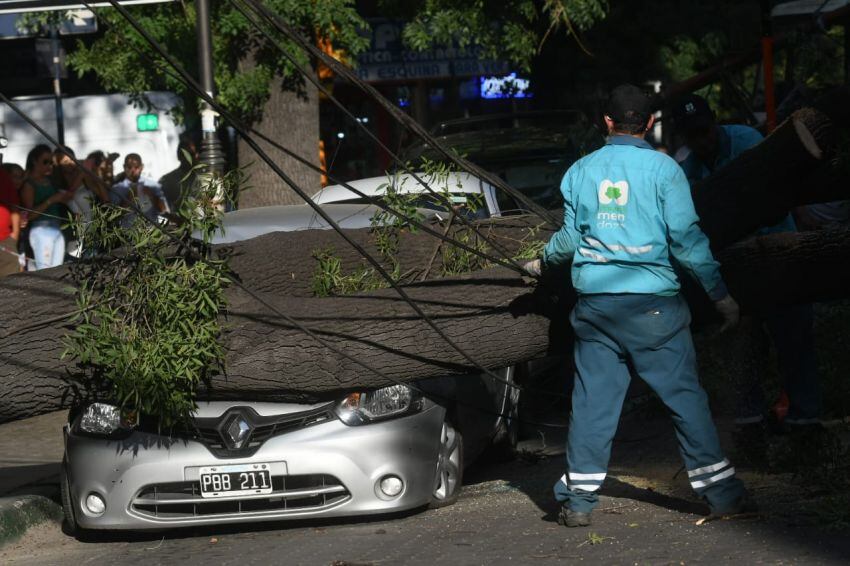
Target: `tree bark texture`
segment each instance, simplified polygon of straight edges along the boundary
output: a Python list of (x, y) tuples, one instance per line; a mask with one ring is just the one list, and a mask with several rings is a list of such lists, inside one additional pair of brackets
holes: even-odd
[[(792, 207), (810, 200), (804, 179), (821, 164), (812, 150), (812, 139), (822, 154), (828, 153), (831, 133), (823, 115), (807, 110), (779, 128), (775, 135), (693, 189), (703, 228), (717, 250), (729, 288), (746, 309), (759, 310), (775, 303), (822, 300), (846, 295), (849, 277), (840, 266), (850, 261), (850, 239), (847, 231), (770, 235), (730, 245), (760, 227), (776, 223)], [(346, 273), (365, 263), (339, 236), (330, 230), (271, 234), (218, 248), (229, 257), (237, 279), (359, 360), (366, 360), (396, 380), (471, 372), (472, 366), (435, 334), (392, 290), (325, 299), (312, 298), (311, 288), (316, 262), (312, 255), (318, 249), (334, 248)], [(548, 286), (532, 289), (517, 276), (498, 269), (476, 272), (460, 278), (434, 280), (405, 287), (429, 315), (475, 359), (492, 369), (520, 361), (565, 344), (559, 337), (572, 302), (568, 278), (556, 279), (557, 300)], [(267, 398), (273, 392), (291, 399), (330, 395), (355, 388), (388, 385), (387, 379), (327, 350), (234, 287), (229, 292), (230, 310), (224, 321), (228, 376), (215, 380), (213, 394)], [(65, 267), (2, 278), (0, 288), (6, 306), (0, 316), (0, 422), (59, 409), (67, 400), (67, 362), (60, 361), (64, 320), (74, 307), (74, 295)], [(531, 218), (515, 217), (486, 222), (482, 228), (511, 251), (518, 249), (532, 226), (539, 230), (531, 239), (547, 240), (552, 231)], [(397, 258), (404, 272), (422, 273), (439, 241), (421, 232), (403, 235)], [(705, 312), (705, 294), (698, 290), (688, 296), (696, 315)], [(350, 231), (372, 254), (376, 251), (368, 230)], [(438, 277), (439, 264), (430, 271)]]
[[(263, 249), (264, 263), (250, 262), (251, 281), (270, 280), (261, 295), (282, 312), (296, 319), (345, 352), (402, 381), (433, 376), (470, 373), (474, 367), (433, 332), (394, 291), (387, 289), (345, 297), (309, 298), (310, 243), (314, 236), (325, 237), (329, 231), (304, 232), (265, 235), (262, 242), (236, 244), (247, 250)], [(494, 268), (455, 278), (440, 278), (404, 287), (429, 316), (477, 361), (493, 369), (551, 352), (559, 352), (567, 342), (565, 324), (573, 299), (566, 272), (535, 288), (505, 268)], [(229, 305), (223, 342), (227, 351), (227, 375), (215, 380), (212, 395), (247, 398), (304, 400), (323, 397), (358, 388), (383, 386), (393, 382), (326, 348), (235, 287), (228, 292)], [(15, 275), (0, 281), (0, 290), (13, 295), (16, 308), (4, 313), (0, 346), (0, 421), (21, 418), (60, 408), (67, 401), (66, 364), (59, 360), (64, 329), (57, 317), (73, 309), (73, 296), (62, 268), (34, 274)], [(850, 230), (768, 235), (750, 239), (727, 248), (718, 255), (728, 285), (745, 310), (759, 311), (773, 304), (832, 299), (846, 295), (850, 273), (836, 267), (850, 261)], [(409, 265), (429, 259), (433, 242), (417, 235), (403, 245)], [(696, 317), (712, 314), (703, 292), (689, 285), (684, 289)], [(233, 248), (234, 260), (245, 262), (248, 256)], [(38, 320), (52, 323), (15, 331)]]
[[(315, 165), (319, 166), (319, 113), (318, 92), (312, 84), (305, 84), (301, 93), (283, 89), (278, 78), (272, 87), (270, 96), (264, 108), (262, 121), (253, 128), (299, 155), (314, 160)], [(250, 177), (248, 189), (241, 192), (238, 199), (240, 209), (285, 204), (300, 204), (304, 201), (253, 151), (241, 137), (238, 144), (240, 166), (247, 166), (247, 173)], [(319, 174), (263, 141), (255, 137), (258, 144), (293, 181), (311, 196), (321, 188)]]
[(709, 236), (713, 249), (719, 250), (763, 227), (780, 223), (792, 207), (807, 200), (805, 196), (810, 187), (804, 180), (823, 164), (823, 159), (833, 149), (835, 141), (834, 127), (828, 117), (820, 111), (808, 108), (796, 112), (761, 143), (744, 153), (706, 179), (692, 185), (692, 195), (703, 231)]

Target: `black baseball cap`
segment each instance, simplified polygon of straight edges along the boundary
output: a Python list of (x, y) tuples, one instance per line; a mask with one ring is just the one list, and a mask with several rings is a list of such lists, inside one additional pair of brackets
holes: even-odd
[(673, 107), (673, 117), (677, 127), (685, 131), (693, 131), (704, 130), (715, 124), (715, 116), (708, 103), (703, 97), (695, 94), (688, 94), (677, 102)]
[(644, 90), (634, 85), (628, 84), (621, 84), (613, 89), (610, 94), (605, 107), (605, 114), (616, 123), (625, 124), (646, 124), (652, 112), (652, 101)]

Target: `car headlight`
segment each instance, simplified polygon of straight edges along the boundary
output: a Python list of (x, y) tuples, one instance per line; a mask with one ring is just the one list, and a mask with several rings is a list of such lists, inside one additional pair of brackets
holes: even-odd
[(79, 430), (85, 433), (108, 436), (113, 436), (125, 433), (129, 433), (137, 424), (137, 420), (134, 415), (124, 412), (118, 407), (104, 403), (92, 403), (86, 409), (82, 415), (79, 422)]
[(403, 415), (421, 410), (424, 402), (419, 394), (403, 384), (388, 387), (369, 392), (351, 393), (338, 403), (336, 410), (338, 417), (345, 423), (349, 425), (358, 425)]

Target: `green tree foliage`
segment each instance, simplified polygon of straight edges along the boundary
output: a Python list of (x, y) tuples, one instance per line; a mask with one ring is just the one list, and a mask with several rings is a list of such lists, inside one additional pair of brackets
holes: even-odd
[[(226, 1), (211, 2), (211, 22), (214, 48), (215, 80), (220, 102), (243, 119), (250, 122), (260, 120), (263, 106), (276, 77), (281, 77), (285, 88), (298, 90), (303, 83), (297, 70)], [(69, 66), (80, 74), (93, 71), (107, 90), (134, 94), (141, 102), (141, 93), (147, 90), (168, 90), (182, 95), (186, 101), (186, 114), (192, 114), (196, 108), (196, 98), (177, 78), (164, 72), (166, 65), (153, 63), (161, 59), (115, 10), (103, 8), (97, 12), (107, 25), (102, 37), (91, 43), (80, 41), (68, 58)], [(354, 0), (266, 0), (265, 4), (310, 37), (330, 39), (335, 47), (353, 55), (365, 49), (367, 41), (360, 32), (366, 25), (354, 9)], [(148, 31), (196, 77), (197, 71), (196, 11), (193, 2), (173, 2), (129, 8), (144, 28)], [(304, 66), (309, 61), (297, 48), (280, 39)]]
[(223, 371), (224, 353), (218, 339), (221, 332), (219, 315), (226, 307), (224, 291), (228, 283), (226, 262), (212, 256), (210, 246), (212, 236), (221, 226), (222, 214), (215, 205), (222, 191), (229, 194), (242, 182), (242, 172), (236, 169), (220, 180), (200, 187), (184, 200), (176, 227), (159, 228), (142, 217), (136, 217), (128, 227), (121, 219), (127, 211), (113, 206), (95, 207), (91, 222), (75, 226), (86, 248), (94, 254), (71, 266), (77, 289), (77, 314), (73, 320), (73, 329), (66, 335), (64, 356), (76, 361), (75, 381), (93, 396), (117, 404), (128, 414), (154, 416), (164, 428), (183, 421), (194, 411), (197, 388)]
[[(488, 57), (507, 59), (524, 69), (528, 69), (543, 40), (559, 29), (576, 34), (604, 18), (608, 7), (607, 0), (476, 0), (471, 2), (454, 0), (386, 0), (379, 3), (386, 15), (408, 18), (404, 36), (411, 48), (424, 50), (439, 45), (481, 46)], [(283, 87), (297, 91), (303, 83), (296, 70), (227, 1), (211, 2), (216, 84), (221, 103), (247, 121), (261, 120), (263, 106), (277, 77), (283, 78)], [(158, 58), (143, 39), (127, 25), (115, 10), (103, 8), (97, 11), (106, 24), (103, 36), (92, 42), (80, 40), (68, 59), (70, 67), (78, 73), (94, 72), (107, 90), (130, 93), (143, 103), (141, 93), (147, 90), (168, 90), (182, 95), (186, 101), (185, 114), (192, 115), (197, 100), (177, 79), (163, 71), (164, 66), (153, 63)], [(335, 50), (345, 54), (348, 62), (368, 46), (367, 25), (356, 10), (354, 0), (266, 0), (265, 4), (310, 37), (330, 40)], [(194, 4), (189, 1), (129, 8), (142, 25), (196, 76), (197, 66)], [(278, 38), (304, 64), (308, 64), (307, 58), (283, 38)]]
[(454, 0), (431, 0), (409, 1), (385, 0), (382, 4), (387, 11), (410, 20), (404, 31), (404, 39), (414, 49), (422, 50), (454, 43), (461, 47), (480, 46), (487, 57), (505, 59), (527, 71), (544, 40), (553, 32), (562, 28), (577, 38), (579, 32), (587, 30), (606, 16), (608, 5), (607, 0), (545, 0), (541, 2), (533, 0), (477, 0), (465, 2)]

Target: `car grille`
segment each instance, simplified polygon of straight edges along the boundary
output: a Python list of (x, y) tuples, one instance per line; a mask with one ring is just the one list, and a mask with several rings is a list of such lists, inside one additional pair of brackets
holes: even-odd
[(150, 485), (143, 488), (132, 501), (131, 510), (140, 515), (165, 521), (171, 520), (176, 521), (194, 517), (253, 516), (267, 514), (296, 513), (328, 509), (341, 504), (350, 499), (351, 495), (345, 486), (335, 477), (323, 474), (272, 476), (272, 493), (229, 498), (203, 498), (200, 493), (200, 481), (191, 481)]
[[(271, 438), (335, 419), (331, 404), (312, 410), (275, 416), (265, 417), (257, 415), (251, 408), (237, 408), (227, 411), (221, 418), (194, 418), (193, 427), (187, 427), (183, 432), (188, 436), (203, 443), (213, 455), (219, 458), (242, 458), (252, 456), (264, 442)], [(240, 411), (249, 417), (253, 425), (252, 433), (243, 446), (237, 449), (227, 445), (223, 436), (221, 425), (232, 413)]]

